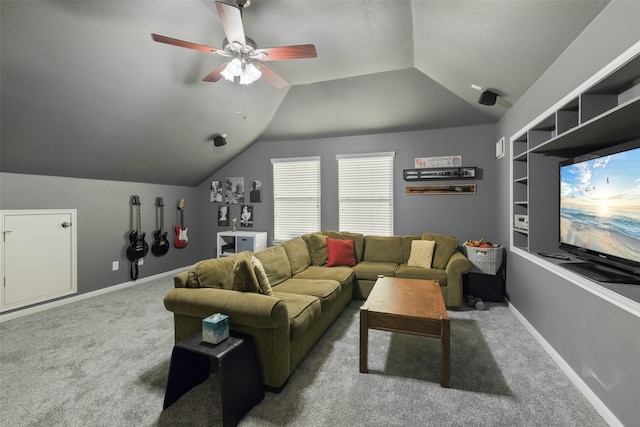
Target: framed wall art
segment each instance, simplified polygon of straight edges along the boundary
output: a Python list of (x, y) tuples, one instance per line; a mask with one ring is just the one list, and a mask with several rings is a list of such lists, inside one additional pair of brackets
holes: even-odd
[(230, 206), (228, 205), (221, 205), (219, 206), (218, 207), (218, 226), (229, 226), (229, 210)]
[(253, 206), (251, 205), (242, 205), (241, 208), (241, 214), (240, 225), (243, 227), (252, 227), (254, 219), (253, 214)]

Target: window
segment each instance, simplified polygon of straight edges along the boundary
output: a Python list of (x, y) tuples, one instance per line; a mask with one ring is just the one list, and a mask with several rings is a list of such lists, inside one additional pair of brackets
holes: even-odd
[(281, 242), (306, 233), (317, 232), (320, 228), (321, 221), (320, 212), (320, 157), (304, 157), (306, 158), (272, 159), (273, 169), (274, 195), (274, 241)]
[(366, 234), (384, 236), (393, 234), (393, 167), (394, 151), (385, 153), (374, 153), (358, 155), (338, 155), (339, 173), (339, 229)]

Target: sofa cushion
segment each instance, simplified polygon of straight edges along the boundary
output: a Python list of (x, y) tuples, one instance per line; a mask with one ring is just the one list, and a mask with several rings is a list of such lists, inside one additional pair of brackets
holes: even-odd
[(266, 273), (262, 264), (259, 259), (252, 255), (251, 260), (258, 283), (260, 292), (266, 295), (273, 295), (273, 291)]
[(243, 252), (229, 257), (204, 260), (197, 263), (190, 269), (189, 274), (188, 287), (203, 287), (250, 292), (258, 292), (259, 285), (250, 260), (251, 256), (250, 252)]
[(314, 233), (309, 235), (309, 249), (313, 265), (320, 266), (325, 265), (327, 261), (326, 241), (327, 237), (320, 234)]
[(385, 262), (390, 262), (398, 264), (403, 263), (403, 241), (401, 236), (365, 236), (364, 261)]
[(286, 306), (290, 324), (290, 337), (294, 338), (304, 333), (315, 320), (321, 316), (321, 304), (319, 299), (313, 296), (282, 292), (282, 293), (275, 291), (274, 296), (284, 301)]
[(296, 237), (285, 242), (280, 246), (283, 246), (290, 263), (291, 269), (291, 274), (294, 275), (306, 269), (311, 263), (311, 256), (306, 242), (300, 237)]
[(427, 240), (412, 240), (411, 254), (409, 259), (407, 263), (409, 267), (410, 266), (414, 266), (429, 269), (431, 268), (433, 255), (435, 246), (435, 241)]
[(354, 266), (353, 270), (357, 279), (366, 280), (377, 280), (378, 276), (381, 275), (391, 277), (395, 276), (395, 271), (398, 265), (398, 264), (391, 262), (382, 262), (364, 261)]
[(332, 280), (338, 281), (344, 287), (354, 280), (354, 272), (352, 268), (344, 267), (310, 266), (304, 271), (292, 277), (294, 279), (309, 279)]
[(320, 233), (332, 239), (352, 240), (354, 243), (354, 247), (355, 253), (356, 263), (363, 261), (364, 249), (364, 235), (360, 233), (350, 232), (343, 231), (339, 232), (328, 230), (324, 230)]
[(341, 291), (341, 286), (338, 281), (330, 280), (297, 279), (293, 278), (285, 281), (275, 287), (275, 291), (280, 293), (284, 292), (317, 297), (320, 301), (323, 309), (332, 303), (337, 298)]
[(405, 264), (400, 264), (396, 270), (395, 275), (396, 277), (417, 279), (430, 280), (435, 280), (439, 282), (441, 287), (447, 286), (447, 274), (445, 270), (432, 268), (430, 269), (420, 268), (422, 267), (409, 266)]
[(423, 233), (421, 237), (424, 240), (435, 240), (435, 247), (432, 265), (433, 268), (441, 269), (445, 269), (448, 262), (451, 256), (457, 250), (459, 243), (458, 239), (452, 236), (449, 236), (432, 233)]
[(327, 267), (342, 266), (354, 267), (356, 263), (355, 258), (354, 241), (350, 240), (334, 239), (327, 237), (326, 241), (327, 249)]
[(265, 271), (272, 287), (291, 277), (291, 267), (285, 249), (281, 246), (273, 246), (255, 253), (254, 256), (260, 260), (265, 270)]

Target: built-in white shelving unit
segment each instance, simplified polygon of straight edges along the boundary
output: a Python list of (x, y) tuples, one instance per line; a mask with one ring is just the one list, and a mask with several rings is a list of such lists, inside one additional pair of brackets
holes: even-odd
[[(559, 209), (558, 164), (562, 160), (582, 155), (640, 138), (640, 46), (636, 45), (519, 132), (511, 137), (512, 215), (511, 247), (531, 253), (557, 249), (559, 226), (549, 219), (556, 216)], [(528, 228), (522, 226), (522, 218), (516, 222), (516, 215), (527, 215)]]

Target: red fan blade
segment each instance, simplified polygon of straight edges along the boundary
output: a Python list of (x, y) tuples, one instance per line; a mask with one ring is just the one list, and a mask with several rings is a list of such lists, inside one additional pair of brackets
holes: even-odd
[(216, 7), (221, 20), (224, 31), (227, 39), (230, 44), (237, 42), (246, 47), (245, 33), (244, 35), (241, 12), (239, 7), (218, 1), (216, 1)]
[(216, 82), (222, 78), (221, 72), (225, 69), (229, 62), (225, 62), (210, 73), (201, 80), (203, 81), (212, 82)]
[(278, 74), (272, 69), (265, 64), (260, 63), (259, 65), (261, 73), (262, 73), (261, 78), (265, 80), (276, 88), (281, 89), (289, 85), (289, 82), (284, 78)]
[(173, 38), (155, 34), (151, 34), (154, 41), (168, 44), (180, 47), (192, 49), (212, 54), (223, 49), (220, 49), (208, 46), (185, 41)]
[[(280, 47), (266, 48), (256, 49), (255, 54), (260, 61), (270, 61), (294, 59), (313, 58), (317, 57), (316, 47), (312, 44), (305, 44), (303, 45), (282, 46)], [(267, 54), (264, 58), (262, 54)]]

